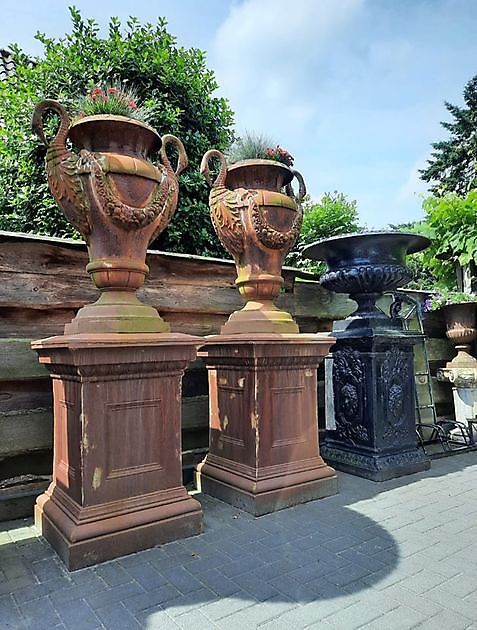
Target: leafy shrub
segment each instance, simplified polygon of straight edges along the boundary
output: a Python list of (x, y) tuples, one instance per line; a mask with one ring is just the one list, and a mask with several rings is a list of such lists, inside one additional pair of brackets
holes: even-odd
[(468, 264), (472, 261), (477, 262), (477, 190), (472, 190), (464, 198), (454, 193), (448, 193), (442, 197), (430, 197), (424, 200), (423, 205), (427, 215), (427, 220), (415, 224), (415, 231), (431, 238), (432, 242), (430, 247), (422, 253), (422, 262), (424, 268), (432, 273), (435, 279), (434, 284), (439, 287), (452, 289), (456, 289), (456, 276), (455, 269), (457, 263), (463, 266)]
[(424, 301), (422, 307), (424, 312), (428, 312), (440, 309), (444, 306), (455, 304), (468, 303), (468, 302), (475, 303), (477, 302), (477, 295), (470, 293), (466, 293), (455, 291), (451, 291), (446, 289), (442, 289), (437, 291), (431, 296)]
[(358, 222), (357, 204), (355, 200), (350, 200), (342, 193), (335, 191), (331, 193), (325, 193), (319, 202), (313, 202), (308, 195), (302, 203), (303, 209), (303, 222), (301, 232), (293, 251), (286, 258), (286, 264), (308, 271), (321, 274), (327, 269), (325, 263), (314, 261), (303, 257), (303, 249), (308, 245), (318, 240), (342, 234), (363, 231)]
[(180, 177), (180, 193), (178, 209), (169, 227), (153, 245), (158, 248), (172, 251), (211, 255), (225, 254), (213, 231), (209, 216), (207, 187), (199, 172), (200, 157), (211, 147), (226, 150), (233, 138), (233, 115), (226, 100), (212, 96), (217, 86), (213, 73), (205, 67), (205, 55), (201, 50), (177, 48), (174, 37), (166, 31), (166, 21), (160, 17), (157, 23), (141, 25), (136, 18), (130, 18), (124, 29), (117, 18), (110, 18), (108, 35), (104, 38), (98, 37), (99, 28), (93, 19), (84, 20), (76, 9), (71, 8), (72, 31), (62, 39), (54, 39), (42, 34), (35, 36), (44, 46), (44, 54), (32, 62), (18, 46), (11, 47), (16, 71), (0, 84), (0, 229), (21, 231), (58, 236), (74, 236), (74, 230), (57, 207), (48, 189), (44, 167), (45, 148), (31, 131), (30, 122), (32, 112), (37, 102), (45, 98), (55, 98), (71, 110), (71, 104), (92, 85), (111, 85), (132, 86), (141, 102), (153, 112), (149, 123), (161, 133), (173, 133), (182, 140), (188, 153), (190, 166)]

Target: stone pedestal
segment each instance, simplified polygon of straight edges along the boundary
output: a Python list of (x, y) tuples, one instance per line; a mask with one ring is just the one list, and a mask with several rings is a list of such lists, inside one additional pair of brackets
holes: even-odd
[(334, 341), (331, 337), (315, 335), (251, 334), (247, 337), (240, 335), (220, 335), (209, 338), (199, 354), (205, 360), (209, 373), (210, 417), (210, 448), (205, 460), (198, 467), (197, 482), (202, 491), (258, 516), (297, 504), (334, 494), (337, 490), (335, 471), (324, 463), (319, 451), (317, 413), (317, 382), (316, 369)]
[[(477, 367), (465, 367), (453, 366), (450, 362), (449, 366), (438, 371), (437, 376), (438, 380), (450, 382), (452, 385), (455, 414), (456, 420), (467, 426), (468, 420), (477, 418)], [(477, 436), (473, 427), (474, 440)]]
[[(417, 445), (415, 426), (415, 383), (413, 369), (413, 346), (418, 336), (399, 331), (358, 328), (354, 331), (352, 326), (346, 330), (333, 332), (338, 339), (332, 349), (333, 365), (333, 405), (327, 405), (334, 411), (334, 422), (328, 422), (327, 436), (321, 450), (323, 457), (337, 469), (376, 481), (381, 481), (424, 470), (430, 468), (430, 461)], [(342, 322), (343, 328), (350, 324)]]
[(176, 334), (79, 334), (49, 338), (32, 343), (42, 362), (49, 370), (53, 380), (54, 406), (54, 462), (53, 481), (48, 490), (37, 499), (34, 521), (71, 571), (179, 538), (195, 535), (202, 531), (202, 514), (200, 504), (188, 495), (182, 483), (181, 458), (181, 378), (186, 365), (195, 358), (199, 338)]

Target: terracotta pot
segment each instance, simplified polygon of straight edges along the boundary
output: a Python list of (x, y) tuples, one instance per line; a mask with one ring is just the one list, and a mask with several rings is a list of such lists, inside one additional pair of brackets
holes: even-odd
[[(177, 176), (187, 165), (187, 157), (181, 141), (173, 135), (159, 136), (153, 128), (142, 122), (122, 116), (100, 115), (86, 117), (71, 124), (66, 110), (56, 101), (46, 100), (36, 106), (32, 122), (33, 128), (47, 146), (46, 164), (50, 189), (60, 208), (86, 241), (90, 259), (87, 269), (96, 285), (103, 292), (97, 302), (80, 310), (73, 322), (65, 327), (65, 333), (100, 332), (165, 332), (170, 329), (153, 307), (142, 304), (134, 293), (143, 283), (148, 270), (145, 260), (147, 247), (167, 226), (177, 206), (178, 194)], [(46, 139), (43, 129), (43, 114), (50, 109), (60, 116), (60, 124), (56, 135), (50, 142)], [(177, 168), (173, 170), (166, 153), (166, 145), (175, 143), (178, 153)], [(158, 151), (162, 163), (154, 164), (147, 158), (153, 151)], [(69, 150), (67, 143), (68, 139), (79, 153)]]
[[(237, 270), (236, 286), (246, 301), (244, 308), (233, 313), (220, 332), (228, 334), (252, 333), (298, 333), (298, 326), (289, 313), (280, 310), (273, 304), (284, 283), (281, 273), (284, 258), (297, 239), (302, 221), (300, 202), (306, 193), (302, 175), (283, 164), (269, 160), (245, 160), (227, 167), (224, 155), (215, 149), (204, 154), (201, 165), (201, 171), (211, 187), (209, 200), (212, 222), (221, 242), (234, 259)], [(213, 185), (209, 173), (209, 161), (216, 157), (220, 162), (220, 171)], [(296, 197), (291, 188), (291, 182), (295, 176), (300, 183), (299, 193)]]
[(451, 304), (441, 307), (446, 323), (446, 336), (455, 346), (457, 353), (451, 362), (447, 362), (447, 367), (477, 367), (477, 359), (470, 355), (471, 344), (475, 339), (477, 335), (476, 320), (476, 309), (477, 303), (468, 302), (464, 303)]

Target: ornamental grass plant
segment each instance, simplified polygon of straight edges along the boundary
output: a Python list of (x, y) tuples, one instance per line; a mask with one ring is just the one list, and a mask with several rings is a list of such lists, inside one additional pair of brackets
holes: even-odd
[(276, 161), (290, 167), (293, 166), (294, 159), (289, 152), (284, 149), (268, 137), (260, 134), (245, 132), (245, 134), (234, 142), (227, 153), (227, 159), (230, 164), (243, 160), (254, 159), (266, 159)]
[(104, 86), (94, 86), (89, 90), (87, 94), (83, 95), (74, 106), (76, 113), (74, 120), (78, 120), (87, 116), (98, 115), (117, 115), (135, 119), (147, 123), (153, 117), (153, 112), (151, 108), (147, 106), (138, 104), (139, 100), (137, 93), (133, 88), (119, 85), (106, 85)]

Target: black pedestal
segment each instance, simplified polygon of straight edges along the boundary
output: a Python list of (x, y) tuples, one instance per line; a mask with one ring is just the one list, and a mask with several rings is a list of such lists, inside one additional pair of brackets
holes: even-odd
[(321, 452), (324, 459), (334, 468), (376, 481), (382, 481), (428, 469), (431, 462), (417, 444), (415, 425), (415, 385), (413, 363), (413, 346), (420, 337), (413, 333), (381, 327), (362, 326), (363, 321), (348, 322), (337, 322), (333, 334), (338, 340), (332, 350), (333, 363), (334, 429), (328, 430)]

